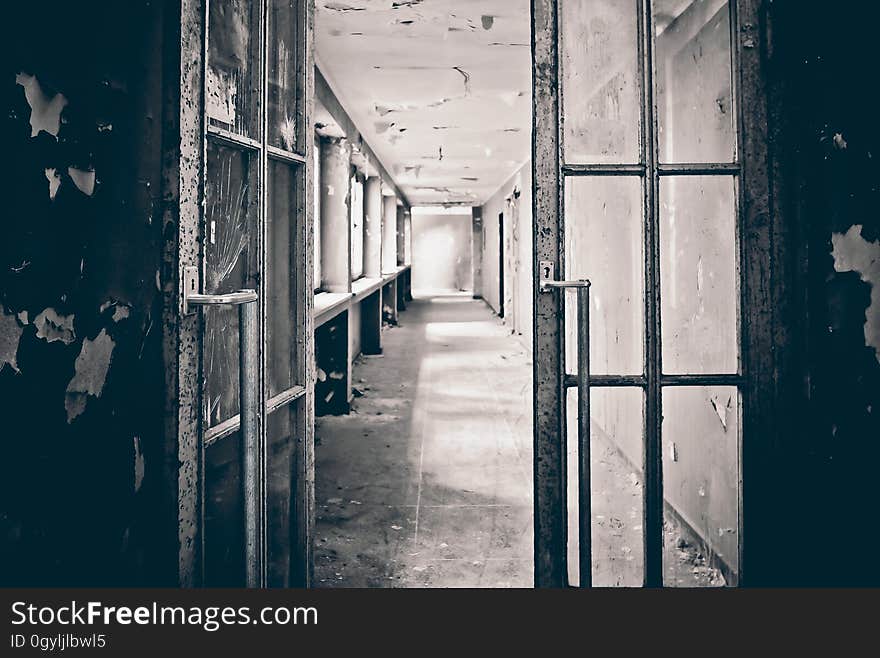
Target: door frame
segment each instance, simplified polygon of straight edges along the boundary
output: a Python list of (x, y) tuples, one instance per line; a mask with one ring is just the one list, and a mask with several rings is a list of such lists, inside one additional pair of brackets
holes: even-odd
[[(183, 286), (186, 268), (197, 267), (204, 282), (204, 243), (206, 147), (209, 129), (206, 108), (207, 26), (208, 0), (179, 0), (173, 11), (166, 12), (163, 88), (163, 219), (166, 239), (163, 251), (162, 291), (163, 353), (165, 364), (165, 400), (164, 431), (166, 439), (164, 479), (169, 488), (164, 507), (166, 519), (176, 519), (175, 540), (168, 559), (168, 570), (181, 588), (204, 585), (204, 495), (205, 489), (203, 396), (203, 313), (183, 313)], [(291, 405), (291, 440), (294, 445), (294, 470), (291, 491), (291, 587), (310, 587), (313, 576), (314, 484), (314, 372), (310, 365), (314, 360), (313, 293), (314, 165), (312, 155), (314, 68), (314, 0), (299, 0), (298, 38), (296, 58), (299, 110), (303, 123), (299, 138), (306, 155), (296, 159), (296, 225), (292, 241), (294, 325), (297, 333), (292, 356), (300, 372), (292, 376), (302, 381), (303, 392), (291, 401), (267, 400), (265, 383), (267, 308), (263, 293), (259, 301), (259, 326), (258, 393), (260, 445), (266, 446), (266, 415), (284, 404)], [(257, 260), (262, 272), (266, 258), (266, 178), (269, 155), (283, 160), (282, 154), (264, 145), (259, 161), (261, 179)], [(266, 56), (266, 14), (269, 0), (258, 0), (262, 18), (259, 29), (263, 61)], [(261, 65), (261, 107), (265, 108), (268, 69)], [(263, 541), (263, 585), (265, 581), (266, 547)], [(264, 480), (260, 506), (265, 506), (266, 497)], [(266, 132), (265, 109), (259, 121)], [(265, 538), (265, 514), (261, 514), (262, 533)], [(264, 449), (260, 469), (265, 472)]]
[[(767, 31), (766, 18), (767, 0), (730, 0), (734, 4), (731, 47), (736, 65), (732, 78), (739, 109), (738, 132), (740, 317), (740, 386), (743, 412), (740, 451), (739, 585), (749, 584), (749, 523), (761, 493), (748, 484), (758, 478), (762, 453), (779, 438), (773, 417), (781, 368), (777, 358), (779, 311), (784, 284), (773, 268), (781, 254), (779, 214), (773, 212), (768, 162)], [(567, 585), (567, 516), (565, 380), (565, 304), (561, 294), (540, 294), (540, 261), (555, 262), (558, 274), (564, 272), (563, 198), (565, 177), (562, 164), (559, 47), (559, 0), (532, 0), (532, 75), (533, 259), (534, 523), (534, 580), (536, 587), (563, 587)], [(656, 484), (645, 491), (645, 586), (662, 587), (662, 535), (663, 513), (660, 408), (645, 411), (658, 421), (645, 429), (645, 478)], [(646, 258), (646, 330), (659, 330), (658, 263)], [(651, 0), (639, 0), (639, 55), (644, 71), (652, 72)], [(646, 193), (646, 246), (657, 240), (657, 177), (652, 173)], [(656, 117), (652, 86), (643, 84), (642, 134), (646, 117)], [(657, 361), (647, 354), (646, 391), (660, 388), (661, 373), (650, 366)], [(646, 405), (659, 404), (659, 394), (646, 396)], [(657, 255), (656, 247), (645, 253)]]
[(498, 216), (499, 261), (498, 265), (499, 277), (499, 309), (498, 314), (502, 320), (505, 316), (505, 296), (506, 292), (505, 279), (505, 229), (504, 212), (502, 211)]

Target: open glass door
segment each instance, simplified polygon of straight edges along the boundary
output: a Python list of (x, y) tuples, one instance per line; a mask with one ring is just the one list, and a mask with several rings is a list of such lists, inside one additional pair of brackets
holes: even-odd
[(183, 339), (198, 344), (200, 360), (181, 364), (180, 381), (201, 381), (200, 394), (192, 399), (199, 410), (192, 421), (198, 441), (192, 458), (197, 462), (191, 557), (191, 575), (181, 581), (212, 586), (308, 586), (311, 575), (311, 528), (313, 524), (313, 478), (310, 353), (312, 342), (312, 193), (311, 124), (313, 3), (306, 0), (206, 0), (202, 8), (192, 8), (193, 25), (201, 25), (201, 53), (184, 39), (183, 57), (201, 61), (204, 92), (199, 160), (203, 212), (194, 228), (200, 239), (199, 262), (183, 268), (184, 314), (199, 314), (198, 322), (182, 322)]
[(537, 586), (715, 586), (739, 584), (741, 545), (741, 454), (744, 407), (743, 321), (742, 126), (739, 109), (741, 8), (735, 0), (536, 0), (533, 4), (535, 240), (535, 581)]

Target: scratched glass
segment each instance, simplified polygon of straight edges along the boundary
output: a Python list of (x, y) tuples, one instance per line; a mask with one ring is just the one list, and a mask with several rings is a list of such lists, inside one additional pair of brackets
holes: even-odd
[(560, 47), (563, 123), (563, 158), (565, 163), (637, 163), (640, 159), (640, 94), (638, 58), (638, 10), (636, 0), (562, 0), (561, 5), (561, 34)]
[(689, 163), (730, 162), (734, 161), (735, 117), (732, 89), (729, 4), (726, 0), (659, 0), (653, 4), (655, 33), (656, 91), (658, 114), (658, 136), (660, 161), (666, 163)]
[(664, 372), (672, 374), (725, 374), (738, 372), (738, 293), (737, 242), (735, 228), (735, 189), (733, 176), (683, 176), (662, 178), (660, 188), (660, 226), (662, 354)]
[(270, 158), (268, 163), (267, 198), (268, 202), (267, 213), (266, 305), (267, 309), (267, 381), (269, 398), (288, 389), (293, 385), (295, 371), (296, 307), (293, 297), (296, 290), (295, 279), (296, 268), (294, 248), (297, 210), (296, 199), (296, 169), (291, 165)]
[(259, 136), (259, 109), (260, 87), (258, 19), (260, 3), (243, 0), (209, 0), (208, 61), (206, 84), (206, 111), (210, 124), (237, 134), (255, 138)]
[(292, 488), (294, 481), (294, 455), (295, 439), (292, 434), (291, 405), (286, 405), (269, 414), (267, 420), (267, 450), (266, 461), (267, 517), (270, 521), (267, 525), (267, 559), (268, 583), (270, 587), (291, 587), (290, 574), (292, 495)]
[(208, 446), (205, 452), (205, 548), (204, 565), (206, 585), (212, 587), (245, 587), (245, 542), (244, 511), (242, 493), (242, 466), (241, 433), (237, 431)]
[[(255, 171), (248, 153), (224, 146), (209, 139), (207, 161), (205, 227), (205, 290), (207, 294), (227, 293), (246, 288), (256, 288), (256, 226)], [(211, 427), (239, 413), (239, 329), (238, 308), (218, 305), (204, 312), (205, 338), (206, 417)]]
[[(643, 488), (644, 396), (641, 388), (592, 388), (591, 395), (590, 447), (591, 451), (591, 520), (592, 584), (599, 587), (639, 587), (643, 585), (644, 573)], [(577, 390), (569, 389), (567, 394), (568, 510), (568, 559), (570, 584), (576, 585), (580, 583), (579, 563), (577, 419)]]
[[(565, 279), (586, 278), (590, 280), (590, 357), (592, 374), (630, 375), (643, 373), (644, 333), (644, 291), (643, 208), (641, 180), (637, 177), (567, 177), (565, 184)], [(565, 293), (566, 323), (566, 371), (573, 374), (577, 369), (576, 293), (571, 289)]]
[(664, 585), (678, 587), (713, 587), (738, 584), (739, 516), (739, 462), (740, 400), (736, 387), (667, 387), (663, 389), (662, 446), (664, 505)]
[(268, 55), (268, 141), (270, 145), (292, 152), (300, 150), (302, 128), (297, 122), (301, 101), (297, 81), (297, 57), (299, 45), (297, 26), (299, 2), (295, 0), (272, 0), (269, 4), (268, 19), (269, 44)]

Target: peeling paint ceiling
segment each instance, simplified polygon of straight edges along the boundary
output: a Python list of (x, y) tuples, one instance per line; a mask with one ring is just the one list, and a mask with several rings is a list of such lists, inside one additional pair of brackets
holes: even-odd
[(316, 4), (316, 44), (318, 64), (339, 100), (412, 205), (450, 204), (479, 205), (489, 198), (530, 155), (531, 86), (529, 0), (350, 0), (346, 1), (318, 0)]

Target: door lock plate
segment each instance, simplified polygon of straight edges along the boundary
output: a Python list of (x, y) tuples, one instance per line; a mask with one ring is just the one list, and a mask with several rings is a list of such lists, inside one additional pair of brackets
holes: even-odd
[(199, 268), (195, 266), (189, 266), (184, 268), (182, 284), (182, 315), (188, 315), (195, 312), (195, 309), (190, 306), (189, 302), (190, 296), (199, 292)]
[(543, 260), (539, 262), (539, 291), (543, 293), (550, 292), (550, 291), (544, 284), (545, 281), (551, 281), (556, 279), (555, 261)]

